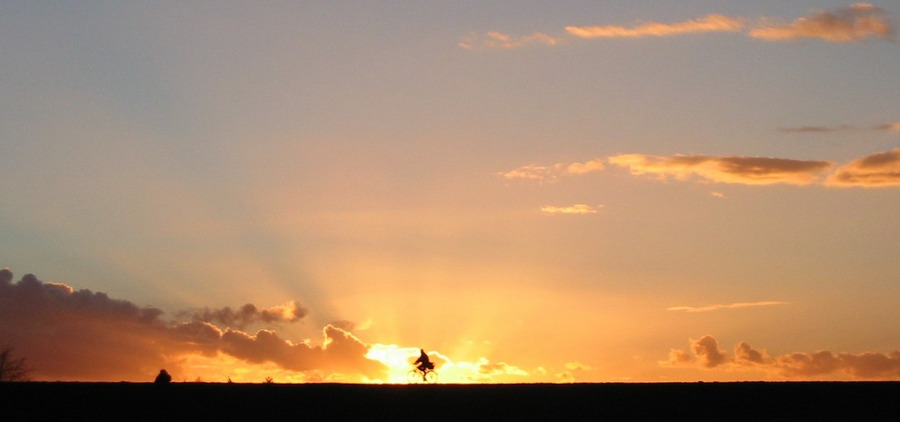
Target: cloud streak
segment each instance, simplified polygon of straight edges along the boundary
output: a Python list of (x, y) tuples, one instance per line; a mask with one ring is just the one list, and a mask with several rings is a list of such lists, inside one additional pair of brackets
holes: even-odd
[(539, 44), (554, 46), (566, 42), (565, 36), (587, 40), (610, 39), (633, 39), (653, 37), (659, 38), (694, 34), (743, 32), (749, 38), (770, 42), (812, 39), (838, 43), (861, 42), (874, 39), (893, 40), (894, 27), (884, 10), (867, 3), (859, 3), (832, 12), (815, 10), (811, 15), (798, 18), (787, 24), (772, 18), (756, 18), (732, 17), (714, 13), (694, 19), (674, 23), (648, 22), (631, 26), (611, 25), (566, 26), (564, 35), (552, 36), (539, 32), (523, 36), (513, 36), (492, 30), (480, 36), (473, 32), (457, 45), (465, 49), (510, 49)]
[(595, 159), (584, 162), (564, 163), (558, 163), (548, 166), (531, 164), (519, 167), (510, 171), (498, 173), (498, 175), (508, 180), (532, 180), (547, 183), (556, 183), (561, 177), (575, 175), (582, 175), (600, 171), (605, 168), (602, 159)]
[(900, 186), (900, 148), (896, 148), (890, 151), (877, 153), (857, 159), (845, 165), (839, 167), (826, 181), (826, 185), (837, 187), (865, 187), (870, 188), (881, 187)]
[(552, 46), (558, 44), (562, 41), (560, 38), (554, 37), (541, 32), (535, 32), (529, 35), (515, 36), (496, 31), (490, 31), (480, 36), (474, 33), (470, 34), (466, 39), (458, 44), (459, 47), (470, 50), (479, 48), (490, 49), (512, 49), (536, 44)]
[(761, 301), (757, 302), (743, 302), (728, 304), (717, 304), (698, 307), (683, 306), (679, 306), (667, 308), (668, 311), (681, 311), (690, 313), (703, 312), (707, 312), (725, 309), (736, 309), (752, 307), (778, 306), (788, 304), (787, 302), (775, 301)]
[(883, 380), (900, 378), (900, 351), (885, 353), (864, 352), (860, 353), (837, 353), (829, 351), (805, 352), (797, 352), (772, 357), (764, 350), (758, 350), (745, 342), (738, 342), (732, 355), (720, 347), (717, 339), (709, 335), (704, 335), (698, 339), (689, 341), (689, 352), (681, 349), (671, 349), (667, 360), (659, 362), (663, 367), (695, 367), (733, 371), (750, 370), (760, 370), (772, 376), (790, 379), (826, 379), (839, 374), (854, 380)]
[(842, 125), (833, 127), (823, 126), (807, 126), (793, 127), (779, 128), (778, 131), (786, 133), (822, 133), (841, 132), (862, 130), (859, 127), (851, 125)]
[[(820, 185), (843, 188), (855, 187), (878, 188), (900, 186), (900, 147), (889, 151), (876, 153), (856, 159), (835, 169), (836, 163), (820, 160), (798, 160), (783, 158), (744, 156), (675, 155), (664, 156), (634, 153), (614, 155), (606, 159), (611, 165), (627, 169), (634, 176), (645, 176), (664, 181), (672, 179), (679, 181), (698, 180), (705, 183), (718, 183), (752, 185), (788, 184), (793, 185)], [(558, 163), (550, 166), (528, 165), (497, 174), (507, 180), (528, 180), (543, 183), (555, 183), (563, 177), (587, 174), (604, 169), (603, 160), (599, 158), (582, 163)], [(569, 207), (545, 206), (541, 210), (548, 214), (566, 214), (593, 213), (596, 209), (583, 204), (577, 204)], [(713, 192), (712, 196), (725, 197), (723, 193)]]
[(824, 11), (815, 12), (812, 16), (800, 18), (788, 24), (782, 24), (765, 20), (749, 32), (750, 37), (768, 41), (788, 41), (806, 38), (817, 39), (832, 42), (858, 42), (870, 39), (892, 39), (894, 31), (891, 23), (883, 10), (870, 4), (858, 3), (846, 8), (841, 9), (833, 13)]
[(721, 157), (698, 155), (660, 156), (641, 154), (624, 154), (610, 157), (609, 162), (614, 165), (626, 168), (635, 176), (648, 175), (664, 180), (671, 177), (680, 180), (686, 180), (693, 176), (709, 182), (754, 185), (786, 184), (799, 185), (808, 185), (814, 183), (824, 172), (833, 167), (833, 163), (825, 161), (808, 161), (766, 157), (727, 156)]
[(560, 214), (578, 215), (589, 214), (597, 214), (599, 209), (586, 204), (573, 204), (575, 205), (560, 207), (547, 205), (541, 208), (541, 212), (549, 215)]
[(887, 130), (900, 131), (900, 122), (894, 122), (890, 123), (886, 123), (878, 125), (872, 127), (872, 130), (876, 130), (885, 131)]
[(859, 131), (892, 131), (890, 130), (900, 131), (900, 122), (895, 122), (891, 123), (885, 123), (868, 127), (861, 127), (853, 125), (823, 126), (811, 126), (789, 127), (778, 128), (778, 131), (786, 133), (829, 133), (836, 132)]
[(649, 22), (629, 28), (621, 26), (568, 26), (564, 29), (570, 34), (579, 38), (587, 39), (608, 38), (631, 38), (654, 37), (664, 37), (687, 34), (718, 32), (733, 32), (742, 30), (745, 26), (742, 20), (716, 14), (711, 14), (701, 18), (687, 21), (668, 24), (655, 22)]

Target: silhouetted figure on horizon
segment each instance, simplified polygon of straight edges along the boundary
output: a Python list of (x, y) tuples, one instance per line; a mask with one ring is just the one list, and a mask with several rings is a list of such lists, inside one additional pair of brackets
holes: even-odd
[(418, 359), (413, 364), (418, 364), (417, 368), (422, 372), (423, 378), (423, 382), (425, 379), (425, 374), (430, 370), (434, 369), (434, 364), (430, 360), (428, 356), (423, 349), (420, 349), (420, 355)]
[(171, 382), (171, 377), (167, 372), (165, 369), (161, 369), (159, 373), (156, 377), (154, 381), (155, 384), (167, 384)]

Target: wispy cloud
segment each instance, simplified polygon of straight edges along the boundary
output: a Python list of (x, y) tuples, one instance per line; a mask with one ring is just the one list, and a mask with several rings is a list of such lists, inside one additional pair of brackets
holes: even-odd
[(518, 367), (504, 362), (493, 363), (483, 357), (475, 361), (452, 361), (445, 358), (440, 367), (441, 379), (446, 379), (451, 382), (478, 383), (496, 382), (499, 380), (505, 380), (505, 382), (521, 382), (525, 376), (530, 376), (529, 372)]
[(764, 20), (749, 32), (749, 36), (768, 41), (780, 41), (807, 38), (819, 39), (832, 42), (857, 42), (869, 39), (891, 39), (894, 32), (893, 27), (883, 10), (870, 4), (859, 3), (835, 12), (818, 11), (811, 16), (797, 19), (790, 23), (785, 24)]
[(732, 17), (714, 13), (691, 20), (670, 23), (648, 22), (627, 26), (620, 25), (566, 26), (564, 34), (552, 36), (542, 32), (535, 32), (529, 35), (515, 36), (491, 30), (481, 35), (470, 33), (458, 46), (467, 49), (511, 49), (535, 44), (552, 45), (564, 44), (567, 36), (579, 39), (630, 39), (654, 37), (668, 37), (691, 34), (742, 32), (751, 38), (764, 41), (787, 41), (801, 39), (817, 39), (829, 42), (860, 42), (874, 39), (893, 40), (894, 28), (884, 9), (865, 3), (860, 3), (833, 11), (814, 11), (810, 16), (798, 18), (786, 24), (772, 18), (758, 18)]
[(679, 306), (667, 308), (670, 311), (681, 311), (693, 313), (694, 312), (706, 312), (724, 309), (735, 309), (753, 307), (776, 306), (789, 304), (788, 302), (776, 301), (761, 301), (757, 302), (743, 302), (728, 304), (717, 304), (698, 307), (684, 306)]
[(900, 148), (896, 148), (890, 151), (878, 153), (860, 158), (838, 168), (825, 182), (827, 186), (844, 187), (877, 187), (900, 186)]
[(596, 369), (577, 361), (572, 362), (567, 362), (564, 366), (565, 370), (556, 374), (557, 380), (563, 383), (572, 383), (577, 382), (587, 373)]
[(778, 131), (786, 133), (828, 133), (833, 132), (854, 131), (861, 130), (859, 127), (851, 125), (842, 125), (838, 126), (811, 126), (789, 127), (778, 128)]
[(567, 174), (578, 175), (586, 174), (599, 171), (604, 169), (604, 165), (602, 159), (594, 159), (582, 163), (580, 162), (576, 162), (569, 164), (565, 166), (565, 171)]
[(784, 127), (778, 128), (778, 131), (786, 133), (828, 133), (835, 132), (858, 131), (889, 131), (893, 130), (900, 131), (900, 122), (893, 122), (891, 123), (885, 123), (866, 127), (844, 124), (836, 126), (812, 126)]
[[(877, 153), (856, 159), (835, 169), (836, 163), (820, 160), (799, 160), (769, 157), (737, 156), (682, 155), (662, 156), (636, 153), (615, 155), (607, 158), (609, 164), (627, 169), (633, 176), (646, 176), (664, 181), (671, 179), (682, 181), (697, 180), (701, 182), (752, 185), (788, 184), (793, 185), (823, 185), (833, 187), (866, 187), (870, 188), (900, 186), (900, 147), (890, 151)], [(529, 180), (541, 183), (554, 183), (564, 176), (575, 176), (599, 171), (604, 168), (603, 159), (595, 159), (582, 163), (559, 163), (548, 166), (528, 165), (497, 174), (508, 180)], [(546, 206), (541, 210), (548, 214), (572, 214), (597, 212), (583, 203), (568, 207)], [(872, 130), (892, 130), (897, 124), (872, 126)], [(713, 197), (724, 198), (724, 192), (710, 192)]]
[(546, 166), (534, 165), (528, 164), (506, 172), (497, 173), (508, 180), (520, 179), (542, 181), (555, 181), (560, 170), (552, 166)]
[(469, 34), (458, 46), (465, 49), (476, 49), (480, 48), (493, 49), (510, 49), (522, 47), (535, 44), (550, 45), (555, 45), (561, 42), (561, 39), (546, 34), (541, 32), (535, 32), (529, 35), (515, 36), (496, 31), (489, 31), (482, 35), (474, 33)]
[(528, 164), (506, 172), (499, 173), (500, 176), (508, 180), (522, 179), (550, 183), (556, 182), (560, 177), (568, 175), (581, 175), (604, 170), (604, 165), (602, 159), (595, 159), (584, 162), (562, 163), (557, 163), (549, 166)]
[(680, 180), (686, 180), (694, 175), (708, 182), (754, 185), (786, 184), (805, 185), (813, 183), (834, 164), (826, 161), (810, 161), (765, 157), (728, 156), (722, 157), (699, 155), (658, 156), (641, 154), (624, 154), (610, 157), (608, 162), (617, 166), (628, 168), (633, 175), (650, 175), (664, 180), (670, 177)]
[(840, 374), (856, 380), (874, 380), (897, 379), (900, 375), (900, 351), (885, 353), (864, 352), (860, 353), (837, 353), (829, 351), (805, 352), (797, 352), (771, 357), (765, 349), (759, 350), (744, 342), (740, 342), (735, 346), (733, 354), (729, 354), (727, 350), (720, 348), (718, 340), (711, 335), (704, 335), (698, 339), (689, 341), (689, 352), (682, 349), (671, 349), (667, 360), (658, 362), (663, 367), (699, 367), (709, 369), (721, 369), (730, 371), (757, 370), (766, 372), (774, 376), (792, 379), (812, 379), (832, 376)]
[(886, 123), (878, 125), (872, 127), (873, 130), (889, 130), (900, 131), (900, 122), (895, 122), (891, 123)]
[(602, 208), (602, 205), (595, 207), (585, 204), (573, 204), (575, 205), (561, 207), (548, 205), (541, 208), (541, 211), (546, 214), (552, 215), (557, 214), (568, 214), (572, 215), (587, 214), (594, 214), (598, 213), (598, 208)]
[(568, 33), (577, 37), (586, 39), (607, 38), (630, 38), (653, 37), (663, 37), (686, 34), (716, 32), (733, 32), (742, 30), (744, 26), (743, 20), (716, 14), (711, 14), (701, 18), (677, 23), (666, 23), (650, 22), (631, 27), (618, 26), (614, 25), (608, 26), (570, 26), (564, 27)]

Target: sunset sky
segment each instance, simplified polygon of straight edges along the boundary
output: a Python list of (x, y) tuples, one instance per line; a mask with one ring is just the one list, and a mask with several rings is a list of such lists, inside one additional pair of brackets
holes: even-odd
[(900, 379), (900, 46), (896, 33), (900, 2), (782, 1), (517, 1), (4, 2), (0, 8), (0, 256), (0, 342), (27, 359), (34, 380), (150, 381), (164, 367), (176, 381), (401, 382), (421, 347), (435, 360), (442, 382), (609, 382)]

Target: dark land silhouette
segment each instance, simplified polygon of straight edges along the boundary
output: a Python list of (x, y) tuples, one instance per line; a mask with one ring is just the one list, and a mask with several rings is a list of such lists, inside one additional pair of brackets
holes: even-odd
[(900, 410), (900, 382), (784, 382), (619, 384), (401, 385), (185, 383), (83, 383), (28, 382), (24, 383), (0, 383), (4, 420), (273, 420), (284, 421), (341, 420), (895, 420)]

